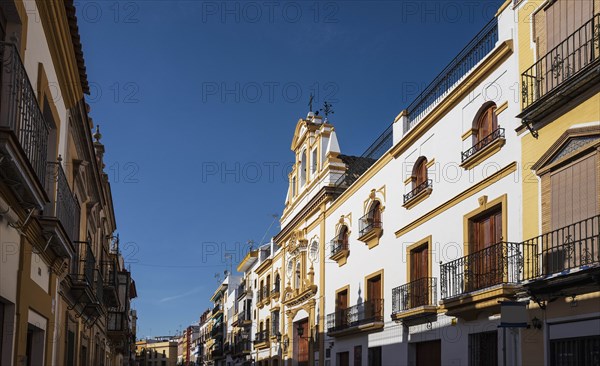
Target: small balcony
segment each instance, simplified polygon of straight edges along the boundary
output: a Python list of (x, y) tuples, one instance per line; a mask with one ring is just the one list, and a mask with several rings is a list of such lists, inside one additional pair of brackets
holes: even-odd
[(216, 304), (212, 311), (212, 316), (214, 317), (220, 313), (222, 313), (223, 309), (221, 304)]
[(243, 311), (238, 314), (237, 322), (237, 326), (242, 327), (248, 326), (252, 324), (251, 312), (250, 309), (248, 309)]
[(86, 304), (95, 301), (94, 287), (95, 258), (88, 242), (75, 242), (75, 255), (71, 263), (70, 272), (66, 278), (67, 286), (69, 289), (75, 303)]
[(259, 297), (258, 302), (257, 304), (259, 308), (261, 308), (269, 303), (270, 297), (270, 289), (268, 285), (263, 285), (259, 290)]
[(222, 322), (218, 322), (214, 324), (211, 330), (211, 337), (214, 339), (223, 337), (223, 324)]
[(379, 205), (374, 205), (376, 206), (372, 209), (365, 215), (359, 219), (359, 240), (367, 244), (371, 248), (379, 244), (379, 239), (381, 236), (383, 231), (381, 218), (379, 210)]
[(275, 282), (275, 283), (271, 291), (271, 298), (275, 300), (279, 299), (280, 293), (280, 282)]
[(121, 345), (126, 344), (126, 343), (131, 334), (129, 319), (128, 313), (124, 311), (119, 311), (109, 310), (107, 313), (107, 335), (110, 340), (116, 344), (118, 349), (121, 348), (117, 345)]
[(347, 262), (347, 258), (349, 254), (349, 246), (347, 240), (343, 240), (336, 238), (330, 241), (330, 253), (329, 258), (337, 262), (339, 266), (343, 265)]
[(249, 291), (250, 291), (245, 282), (243, 282), (238, 286), (237, 291), (237, 298), (238, 300), (242, 298), (247, 295), (248, 295)]
[(437, 314), (437, 279), (433, 277), (426, 277), (408, 283), (401, 286), (397, 287), (392, 290), (392, 320), (406, 322), (404, 323), (416, 324), (418, 320), (425, 320)]
[(562, 293), (573, 295), (596, 291), (598, 288), (597, 279), (600, 274), (600, 214), (525, 241), (524, 245), (532, 246), (537, 249), (532, 265), (525, 269), (525, 285), (529, 292), (542, 299), (548, 299), (553, 298)]
[(235, 342), (234, 346), (233, 351), (234, 356), (241, 357), (250, 354), (252, 350), (252, 346), (250, 341), (246, 339), (247, 340), (240, 340), (236, 342)]
[(465, 151), (461, 152), (461, 168), (469, 169), (475, 166), (500, 150), (506, 144), (505, 133), (505, 128), (497, 128), (490, 134), (482, 138), (478, 141), (474, 143), (472, 147)]
[(403, 196), (403, 207), (409, 209), (413, 207), (417, 204), (422, 201), (426, 198), (432, 193), (433, 187), (433, 182), (430, 178), (417, 185), (413, 190), (412, 190)]
[(259, 349), (268, 348), (270, 343), (269, 337), (270, 333), (268, 329), (266, 330), (262, 330), (256, 333), (255, 332), (254, 344), (255, 348)]
[(440, 275), (442, 304), (450, 316), (460, 315), (465, 318), (476, 315), (474, 310), (499, 307), (498, 301), (512, 300), (517, 291), (521, 288), (520, 284), (523, 280), (524, 274), (534, 263), (536, 248), (532, 245), (526, 245), (519, 243), (500, 242), (481, 250), (447, 263), (440, 265)]
[(380, 330), (384, 327), (383, 313), (384, 307), (384, 299), (374, 299), (372, 300), (367, 300), (360, 304), (343, 309), (340, 309), (333, 313), (327, 315), (327, 332), (329, 336), (335, 337), (339, 337), (362, 332), (368, 332)]
[(118, 278), (117, 274), (118, 270), (118, 266), (116, 260), (112, 259), (113, 260), (103, 261), (102, 266), (104, 274), (104, 297), (105, 303), (107, 307), (114, 308), (119, 307), (120, 303), (118, 292)]
[(47, 239), (55, 253), (62, 257), (70, 257), (74, 252), (73, 241), (77, 240), (79, 235), (79, 228), (80, 206), (75, 196), (69, 187), (66, 175), (60, 161), (47, 163), (46, 172), (45, 186), (49, 201), (45, 206), (43, 212), (37, 217), (40, 223)]
[(600, 14), (595, 14), (591, 19), (547, 53), (539, 58), (534, 64), (521, 75), (522, 85), (522, 113), (516, 116), (530, 122), (534, 123), (547, 116), (597, 84), (600, 80), (598, 69), (600, 65)]
[(44, 186), (46, 174), (47, 150), (49, 134), (49, 128), (42, 114), (32, 86), (16, 46), (10, 43), (0, 42), (0, 59), (1, 63), (0, 84), (0, 177), (25, 206), (43, 209), (47, 201)]

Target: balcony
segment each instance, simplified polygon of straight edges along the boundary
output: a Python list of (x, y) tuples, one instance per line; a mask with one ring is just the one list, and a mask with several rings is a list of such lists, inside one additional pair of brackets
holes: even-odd
[(498, 301), (513, 300), (516, 292), (521, 288), (520, 283), (524, 280), (524, 275), (534, 263), (536, 250), (535, 246), (518, 243), (500, 242), (484, 249), (444, 264), (440, 266), (440, 275), (442, 304), (450, 316), (460, 315), (465, 318), (476, 315), (475, 309), (479, 311), (484, 308), (494, 308), (499, 307)]
[(349, 254), (349, 246), (347, 240), (343, 240), (336, 238), (330, 241), (330, 254), (329, 258), (337, 262), (339, 266), (343, 265), (347, 262), (347, 258)]
[(270, 289), (268, 285), (263, 285), (259, 290), (259, 294), (258, 292), (259, 298), (257, 304), (258, 307), (261, 308), (269, 303), (270, 297)]
[(469, 149), (461, 153), (461, 166), (465, 169), (470, 169), (494, 154), (500, 150), (504, 146), (506, 141), (504, 128), (498, 128), (490, 134), (482, 138), (478, 141)]
[(219, 322), (215, 323), (212, 328), (211, 331), (211, 338), (215, 339), (224, 337), (223, 336), (223, 324), (220, 320)]
[(0, 42), (0, 59), (2, 66), (0, 78), (0, 177), (17, 197), (26, 206), (43, 209), (47, 200), (43, 185), (45, 177), (49, 128), (42, 114), (32, 86), (15, 45), (8, 43)]
[(212, 316), (214, 317), (218, 315), (220, 313), (222, 313), (223, 309), (221, 304), (216, 304), (212, 311)]
[(240, 340), (236, 342), (235, 343), (233, 349), (233, 354), (238, 357), (248, 355), (250, 354), (252, 350), (252, 346), (250, 341), (248, 340)]
[(44, 211), (37, 217), (40, 223), (46, 236), (51, 248), (60, 256), (66, 258), (71, 256), (74, 252), (73, 241), (77, 240), (79, 236), (79, 228), (80, 206), (75, 196), (69, 187), (66, 175), (60, 161), (47, 163), (46, 170), (45, 188), (50, 201), (45, 204)]
[(75, 242), (75, 255), (71, 263), (70, 272), (66, 278), (67, 285), (75, 303), (87, 304), (95, 301), (94, 286), (95, 258), (88, 242)]
[(280, 295), (280, 282), (275, 282), (275, 283), (271, 292), (271, 297), (274, 301), (275, 300), (279, 299)]
[(555, 298), (559, 294), (568, 292), (570, 296), (598, 290), (597, 279), (600, 274), (600, 214), (556, 230), (549, 232), (525, 241), (523, 245), (529, 245), (537, 249), (535, 259), (530, 267), (526, 268), (525, 277), (527, 281), (524, 285), (532, 295), (539, 299), (548, 299)]
[(268, 348), (269, 346), (269, 331), (268, 329), (266, 330), (262, 330), (256, 333), (255, 332), (254, 344), (255, 348), (259, 349)]
[(426, 277), (408, 283), (401, 286), (397, 287), (392, 290), (392, 320), (397, 321), (401, 321), (408, 324), (416, 324), (422, 320), (427, 320), (432, 317), (436, 316), (438, 307), (437, 304), (437, 279), (432, 277)]
[(248, 326), (252, 324), (251, 312), (250, 309), (249, 309), (239, 313), (237, 319), (237, 326), (242, 327)]
[(413, 207), (428, 197), (432, 193), (433, 185), (433, 181), (430, 179), (428, 179), (423, 182), (419, 184), (412, 190), (403, 196), (403, 207), (409, 209)]
[(382, 224), (381, 220), (374, 210), (379, 210), (379, 206), (372, 209), (365, 215), (359, 219), (359, 236), (358, 240), (364, 242), (371, 248), (377, 245), (382, 234)]
[(118, 267), (116, 260), (112, 259), (113, 260), (103, 261), (102, 266), (104, 274), (104, 297), (107, 308), (108, 307), (114, 308), (119, 307), (120, 303), (118, 293), (118, 281), (117, 277)]
[(128, 313), (124, 311), (119, 311), (109, 310), (107, 314), (107, 335), (110, 340), (116, 345), (117, 349), (121, 349), (120, 345), (125, 345), (130, 335), (130, 326)]
[(344, 309), (340, 309), (333, 313), (327, 315), (327, 332), (329, 336), (335, 337), (339, 337), (362, 332), (369, 332), (383, 329), (384, 324), (383, 317), (384, 303), (384, 299), (374, 299), (372, 300), (367, 300), (360, 304), (350, 307)]
[(238, 286), (237, 291), (237, 298), (238, 300), (245, 296), (249, 294), (250, 290), (246, 285), (246, 284), (247, 283), (243, 282)]
[(595, 14), (592, 18), (563, 41), (543, 56), (521, 75), (522, 85), (522, 113), (517, 116), (525, 121), (534, 123), (542, 119), (566, 104), (574, 98), (582, 94), (588, 89), (597, 85), (600, 80), (600, 73), (598, 69), (600, 62), (600, 14)]

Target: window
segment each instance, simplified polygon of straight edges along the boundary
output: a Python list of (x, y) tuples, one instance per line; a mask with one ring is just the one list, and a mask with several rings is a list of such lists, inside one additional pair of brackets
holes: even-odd
[(345, 225), (343, 225), (340, 229), (337, 240), (344, 249), (348, 249), (349, 240), (348, 235), (348, 227)]
[(302, 187), (306, 184), (307, 174), (307, 154), (306, 150), (303, 150), (301, 154), (300, 175), (300, 186)]
[(473, 143), (474, 145), (485, 140), (485, 138), (492, 134), (498, 127), (496, 114), (495, 113), (496, 108), (496, 104), (492, 102), (493, 103), (486, 104), (481, 108), (478, 114), (473, 127), (474, 131), (473, 136)]
[(371, 318), (375, 321), (381, 319), (383, 314), (382, 303), (382, 274), (377, 274), (371, 276), (367, 278), (366, 283), (366, 290), (365, 313), (365, 318), (367, 319)]
[(469, 366), (498, 366), (498, 346), (497, 331), (491, 331), (489, 332), (477, 333), (469, 335)]
[(274, 285), (273, 292), (279, 293), (280, 289), (280, 281), (281, 283), (280, 275), (278, 274), (276, 274)]
[(300, 289), (301, 283), (301, 266), (299, 260), (296, 264), (295, 279), (295, 287), (296, 289)]
[(416, 162), (413, 168), (412, 177), (412, 188), (415, 189), (428, 181), (427, 163), (427, 159), (424, 157), (420, 157)]
[(317, 149), (316, 147), (312, 150), (311, 159), (311, 174), (315, 174), (317, 170), (318, 162), (318, 158)]
[(550, 364), (558, 366), (579, 365), (594, 365), (598, 360), (598, 351), (600, 348), (600, 336), (588, 336), (586, 337), (569, 338), (550, 340)]
[(503, 252), (501, 246), (495, 245), (502, 242), (503, 238), (503, 233), (502, 210), (501, 206), (496, 206), (469, 220), (469, 254), (472, 258), (469, 263), (471, 268), (467, 273), (467, 284), (468, 292), (502, 283), (503, 279), (502, 262)]
[(410, 274), (409, 299), (411, 308), (429, 304), (429, 283), (428, 279), (429, 275), (429, 243), (425, 242), (410, 251)]
[(416, 357), (416, 366), (442, 366), (441, 357), (441, 340), (435, 340), (433, 341), (419, 342), (415, 344)]
[(296, 176), (292, 177), (292, 197), (295, 197), (297, 193), (296, 181), (296, 177), (294, 177)]
[(279, 310), (278, 310), (271, 312), (272, 323), (271, 335), (277, 335), (279, 332), (279, 321), (280, 315)]
[(368, 350), (368, 366), (382, 366), (382, 348), (380, 347), (370, 347)]

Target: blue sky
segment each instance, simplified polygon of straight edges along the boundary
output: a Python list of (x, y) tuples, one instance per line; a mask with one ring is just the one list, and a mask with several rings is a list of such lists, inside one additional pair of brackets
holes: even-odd
[(334, 104), (335, 114), (331, 120), (335, 126), (343, 153), (360, 155), (416, 96), (494, 15), (502, 1), (307, 1), (285, 2), (189, 1), (104, 1), (77, 1), (79, 23), (92, 93), (88, 98), (94, 123), (99, 124), (107, 150), (105, 162), (112, 186), (122, 250), (136, 280), (139, 298), (133, 303), (139, 314), (138, 337), (172, 334), (199, 318), (216, 286), (216, 274), (230, 267), (224, 254), (231, 254), (234, 269), (247, 247), (247, 241), (267, 240), (279, 230), (277, 223), (272, 226), (273, 214), (281, 214), (287, 188), (286, 174), (293, 157), (289, 147), (297, 119), (306, 115), (309, 93), (315, 93), (319, 106), (326, 99)]

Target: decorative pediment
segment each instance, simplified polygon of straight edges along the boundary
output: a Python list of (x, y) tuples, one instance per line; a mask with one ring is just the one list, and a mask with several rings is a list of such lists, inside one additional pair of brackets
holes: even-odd
[(569, 129), (559, 137), (556, 141), (532, 167), (532, 170), (536, 171), (539, 174), (545, 168), (549, 168), (562, 161), (562, 160), (575, 155), (579, 152), (583, 152), (587, 148), (593, 146), (600, 141), (600, 125), (596, 126), (593, 126)]

